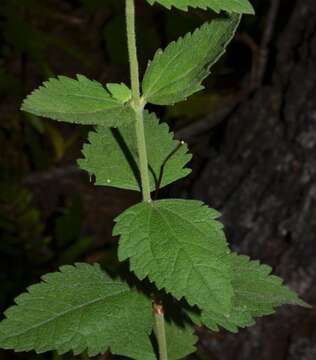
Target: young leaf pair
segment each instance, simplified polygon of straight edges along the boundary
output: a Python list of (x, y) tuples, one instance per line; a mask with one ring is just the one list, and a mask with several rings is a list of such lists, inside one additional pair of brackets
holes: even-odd
[[(52, 350), (62, 353), (72, 350), (76, 355), (86, 351), (92, 356), (111, 349), (112, 353), (143, 360), (156, 359), (154, 345), (150, 339), (152, 333), (156, 334), (161, 360), (179, 359), (194, 351), (195, 338), (193, 324), (206, 326), (215, 331), (222, 327), (235, 333), (240, 328), (252, 325), (255, 317), (273, 313), (276, 307), (285, 303), (305, 305), (296, 294), (283, 285), (281, 279), (270, 274), (271, 268), (247, 257), (231, 253), (225, 238), (222, 224), (217, 220), (221, 214), (198, 201), (172, 199), (143, 202), (128, 209), (117, 218), (113, 234), (119, 236), (119, 261), (129, 260), (131, 269), (140, 280), (147, 278), (159, 289), (163, 289), (177, 300), (185, 299), (188, 305), (181, 309), (185, 322), (181, 324), (168, 320), (161, 330), (155, 322), (150, 299), (120, 281), (111, 279), (97, 265), (79, 264), (61, 267), (59, 272), (46, 275), (41, 283), (28, 288), (28, 293), (20, 295), (16, 300), (16, 304), (5, 313), (6, 318), (0, 325), (0, 347), (20, 351), (34, 350), (39, 353)], [(105, 87), (79, 74), (76, 80), (60, 77), (48, 81), (25, 100), (22, 109), (36, 115), (58, 120), (96, 126), (83, 150), (84, 159), (79, 160), (79, 166), (95, 176), (96, 185), (111, 186), (143, 192), (142, 171), (139, 160), (140, 149), (135, 131), (135, 98), (125, 84), (109, 84)], [(202, 82), (209, 74), (211, 67), (224, 52), (240, 21), (241, 13), (252, 13), (252, 6), (245, 0), (157, 0), (168, 9), (172, 6), (185, 10), (189, 6), (218, 11), (224, 10), (230, 13), (203, 25), (193, 33), (187, 35), (168, 45), (164, 51), (159, 49), (147, 68), (142, 83), (142, 104), (171, 105), (203, 89)], [(186, 145), (173, 139), (167, 124), (160, 124), (155, 115), (145, 111), (142, 125), (146, 141), (145, 149), (150, 192), (167, 185), (188, 174), (190, 170), (185, 167), (191, 158)], [(167, 347), (163, 350), (159, 340), (162, 334), (167, 340)], [(152, 5), (155, 0), (147, 0)]]

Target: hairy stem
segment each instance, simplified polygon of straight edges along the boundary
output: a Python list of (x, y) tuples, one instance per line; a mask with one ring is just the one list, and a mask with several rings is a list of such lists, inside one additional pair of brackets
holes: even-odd
[(127, 32), (128, 46), (132, 93), (132, 105), (135, 111), (136, 125), (137, 149), (138, 147), (139, 162), (143, 199), (144, 201), (151, 202), (150, 188), (147, 153), (144, 126), (144, 104), (142, 101), (140, 94), (139, 71), (136, 42), (135, 29), (135, 7), (134, 0), (126, 0), (126, 14)]
[[(135, 112), (137, 145), (141, 178), (143, 200), (147, 202), (151, 202), (149, 175), (145, 134), (144, 129), (144, 107), (145, 105), (141, 98), (140, 91), (139, 72), (139, 68), (137, 56), (136, 38), (135, 31), (135, 7), (134, 0), (126, 0), (126, 14), (127, 34), (129, 58), (131, 80), (132, 96), (132, 105)], [(155, 303), (154, 306), (154, 311), (156, 322), (156, 333), (159, 349), (159, 356), (160, 360), (168, 360), (167, 353), (167, 348), (165, 330), (163, 306)]]
[(164, 312), (162, 305), (158, 303), (154, 303), (154, 311), (155, 319), (156, 335), (158, 344), (159, 352), (159, 359), (162, 360), (168, 360), (167, 349), (167, 345), (165, 329)]

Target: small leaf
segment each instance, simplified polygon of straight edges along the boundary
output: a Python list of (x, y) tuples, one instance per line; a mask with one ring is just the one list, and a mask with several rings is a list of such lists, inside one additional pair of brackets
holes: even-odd
[(224, 53), (226, 47), (233, 37), (240, 21), (240, 15), (232, 15), (227, 17), (221, 17), (214, 20), (210, 23), (207, 23), (193, 33), (188, 33), (184, 38), (180, 38), (175, 42), (170, 43), (164, 51), (160, 50), (157, 51), (152, 62), (150, 62), (145, 73), (142, 86), (144, 98), (150, 103), (160, 105), (169, 105), (184, 100), (194, 93), (203, 89), (202, 82), (210, 73), (210, 68)]
[[(215, 311), (202, 311), (200, 322), (216, 332), (220, 326), (232, 332), (238, 332), (238, 328), (243, 328), (255, 324), (254, 318), (275, 313), (275, 307), (285, 304), (299, 305), (307, 307), (309, 306), (298, 298), (297, 294), (284, 285), (282, 279), (274, 275), (271, 275), (271, 267), (266, 265), (262, 265), (257, 261), (252, 261), (246, 256), (242, 256), (235, 254), (231, 254), (232, 270), (232, 283), (234, 290), (234, 295), (232, 299), (232, 308), (229, 314), (225, 316)], [(193, 321), (197, 319), (191, 317)]]
[[(126, 189), (141, 191), (137, 151), (136, 132), (134, 124), (130, 124), (114, 130), (104, 127), (97, 127), (96, 132), (91, 132), (89, 136), (89, 144), (84, 145), (83, 152), (85, 158), (78, 161), (80, 168), (87, 171), (96, 178), (95, 185), (110, 186)], [(149, 165), (150, 181), (151, 191), (155, 190), (158, 184), (162, 187), (167, 185), (189, 174), (191, 170), (184, 167), (192, 157), (188, 152), (187, 146), (173, 139), (173, 135), (166, 124), (160, 124), (155, 115), (145, 112), (144, 121), (145, 132)]]
[[(111, 96), (111, 95), (101, 84), (96, 81), (92, 81), (81, 75), (77, 75), (77, 80), (62, 76), (50, 79), (25, 99), (22, 105), (22, 110), (33, 114), (39, 116), (47, 117), (55, 120), (88, 125), (93, 125), (116, 126), (127, 123), (133, 120), (131, 107), (122, 100)], [(119, 92), (116, 86), (115, 95)], [(111, 87), (113, 90), (113, 83)]]
[(185, 297), (191, 305), (197, 305), (201, 308), (210, 310), (217, 309), (224, 313), (229, 313), (231, 306), (231, 298), (233, 294), (231, 283), (230, 258), (222, 224), (216, 220), (219, 216), (219, 212), (209, 208), (198, 201), (188, 200), (162, 200), (151, 203), (140, 203), (128, 209), (115, 220), (116, 224), (113, 231), (113, 235), (120, 235), (119, 250), (119, 260), (123, 261), (129, 258), (131, 270), (142, 280), (147, 277), (156, 284), (159, 289), (163, 288), (178, 299)]
[(170, 321), (165, 321), (165, 327), (167, 343), (168, 360), (175, 360), (182, 359), (187, 356), (196, 351), (195, 345), (198, 340), (197, 336), (194, 334), (194, 330), (191, 326), (187, 325), (182, 326)]
[(23, 294), (16, 298), (16, 305), (8, 309), (5, 313), (6, 319), (0, 323), (0, 347), (6, 349), (13, 349), (17, 351), (27, 351), (34, 350), (38, 353), (55, 350), (61, 355), (71, 350), (77, 355), (87, 350), (90, 357), (111, 349), (112, 353), (128, 356), (141, 360), (146, 359), (155, 360), (148, 335), (152, 329), (152, 314), (150, 301), (142, 295), (128, 288), (126, 284), (110, 279), (97, 265), (77, 264), (75, 266), (64, 266), (60, 268), (60, 272), (51, 273), (44, 276), (41, 283), (28, 288), (28, 293)]
[(114, 98), (124, 103), (130, 100), (131, 98), (131, 90), (123, 83), (119, 84), (113, 83), (109, 83), (108, 85), (107, 83), (107, 88), (110, 92)]
[(248, 0), (147, 0), (152, 6), (155, 2), (159, 3), (169, 9), (173, 6), (181, 10), (187, 11), (189, 7), (196, 8), (200, 8), (205, 10), (208, 8), (214, 10), (215, 12), (219, 12), (222, 10), (229, 12), (243, 13), (248, 14), (254, 14), (254, 10), (252, 6)]

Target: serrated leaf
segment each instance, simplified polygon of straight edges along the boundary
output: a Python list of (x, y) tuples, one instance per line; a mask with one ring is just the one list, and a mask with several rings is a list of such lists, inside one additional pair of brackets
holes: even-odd
[(107, 88), (115, 99), (119, 100), (119, 101), (124, 103), (130, 100), (132, 95), (131, 92), (131, 90), (123, 83), (119, 84), (115, 83), (109, 83), (108, 85), (107, 83)]
[(178, 299), (185, 297), (191, 305), (197, 305), (204, 309), (218, 309), (224, 313), (229, 313), (233, 292), (231, 284), (231, 276), (229, 250), (226, 242), (222, 224), (216, 220), (219, 216), (219, 212), (209, 208), (198, 201), (188, 200), (161, 200), (150, 203), (140, 203), (128, 209), (115, 220), (116, 224), (113, 231), (113, 235), (120, 235), (119, 250), (119, 261), (130, 260), (130, 269), (142, 280), (147, 276), (159, 289), (163, 288)]
[[(136, 132), (134, 124), (119, 127), (115, 130), (103, 127), (98, 127), (95, 132), (91, 132), (89, 136), (89, 144), (86, 144), (83, 149), (83, 154), (85, 158), (78, 161), (80, 168), (87, 171), (96, 178), (95, 185), (110, 186), (126, 189), (141, 191), (140, 179), (140, 175), (137, 163), (138, 163)], [(159, 121), (153, 113), (145, 112), (144, 121), (145, 132), (149, 165), (150, 185), (152, 191), (156, 189), (158, 182), (161, 188), (189, 174), (191, 170), (183, 167), (190, 161), (191, 156), (188, 152), (187, 146), (173, 139), (173, 134), (169, 132), (167, 124), (159, 124)]]
[(196, 351), (195, 345), (198, 341), (198, 337), (194, 334), (194, 330), (191, 326), (187, 325), (179, 325), (173, 322), (165, 321), (165, 329), (166, 333), (167, 345), (168, 360), (177, 360), (182, 359), (187, 356)]
[(55, 350), (61, 354), (71, 350), (78, 355), (87, 349), (89, 355), (93, 356), (111, 349), (112, 353), (128, 356), (141, 360), (146, 359), (155, 360), (148, 335), (152, 328), (152, 314), (150, 300), (135, 291), (129, 289), (127, 285), (119, 281), (115, 281), (110, 278), (96, 265), (76, 264), (76, 266), (64, 266), (60, 268), (60, 272), (51, 273), (44, 276), (41, 283), (28, 288), (28, 293), (23, 294), (16, 298), (16, 305), (8, 309), (5, 313), (6, 319), (0, 323), (0, 347), (6, 349), (14, 349), (18, 351), (25, 351), (34, 350), (38, 353)]
[(252, 261), (246, 256), (242, 256), (235, 254), (231, 254), (232, 272), (232, 283), (234, 290), (234, 295), (232, 299), (232, 309), (226, 316), (215, 311), (202, 311), (201, 322), (212, 330), (217, 331), (220, 326), (232, 332), (238, 332), (238, 328), (242, 328), (253, 325), (256, 317), (273, 314), (276, 307), (286, 304), (309, 306), (300, 300), (296, 293), (290, 290), (287, 286), (283, 285), (283, 279), (271, 274), (272, 269), (268, 265), (260, 265), (259, 261)]
[(202, 82), (210, 73), (210, 68), (224, 53), (226, 47), (233, 37), (240, 21), (240, 15), (232, 15), (230, 16), (217, 18), (210, 23), (207, 23), (193, 33), (188, 33), (184, 38), (180, 38), (175, 42), (170, 43), (164, 51), (160, 50), (157, 51), (152, 62), (150, 62), (145, 73), (142, 85), (143, 91), (143, 95), (147, 102), (159, 105), (169, 105), (184, 100), (189, 96), (198, 91), (203, 89)]
[(216, 12), (224, 11), (231, 12), (250, 14), (254, 14), (254, 10), (252, 6), (248, 0), (146, 0), (152, 5), (157, 2), (169, 9), (172, 7), (172, 6), (181, 10), (187, 11), (189, 7), (196, 8), (200, 8), (206, 10), (207, 8), (211, 9)]
[(96, 125), (113, 126), (113, 127), (133, 121), (132, 110), (130, 106), (123, 101), (112, 96), (99, 82), (90, 80), (82, 75), (77, 75), (77, 80), (62, 76), (50, 79), (26, 98), (23, 103), (21, 109), (34, 115), (46, 117), (56, 120), (87, 125)]

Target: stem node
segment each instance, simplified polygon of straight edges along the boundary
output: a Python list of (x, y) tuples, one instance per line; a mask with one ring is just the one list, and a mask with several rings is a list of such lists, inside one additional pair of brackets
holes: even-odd
[(144, 111), (145, 102), (140, 93), (139, 72), (139, 68), (137, 56), (137, 52), (135, 28), (135, 7), (134, 0), (126, 0), (126, 16), (127, 32), (128, 48), (130, 68), (131, 78), (132, 99), (131, 104), (135, 112), (136, 124), (136, 133), (139, 162), (143, 200), (147, 202), (151, 202), (150, 187), (147, 153), (144, 124)]

